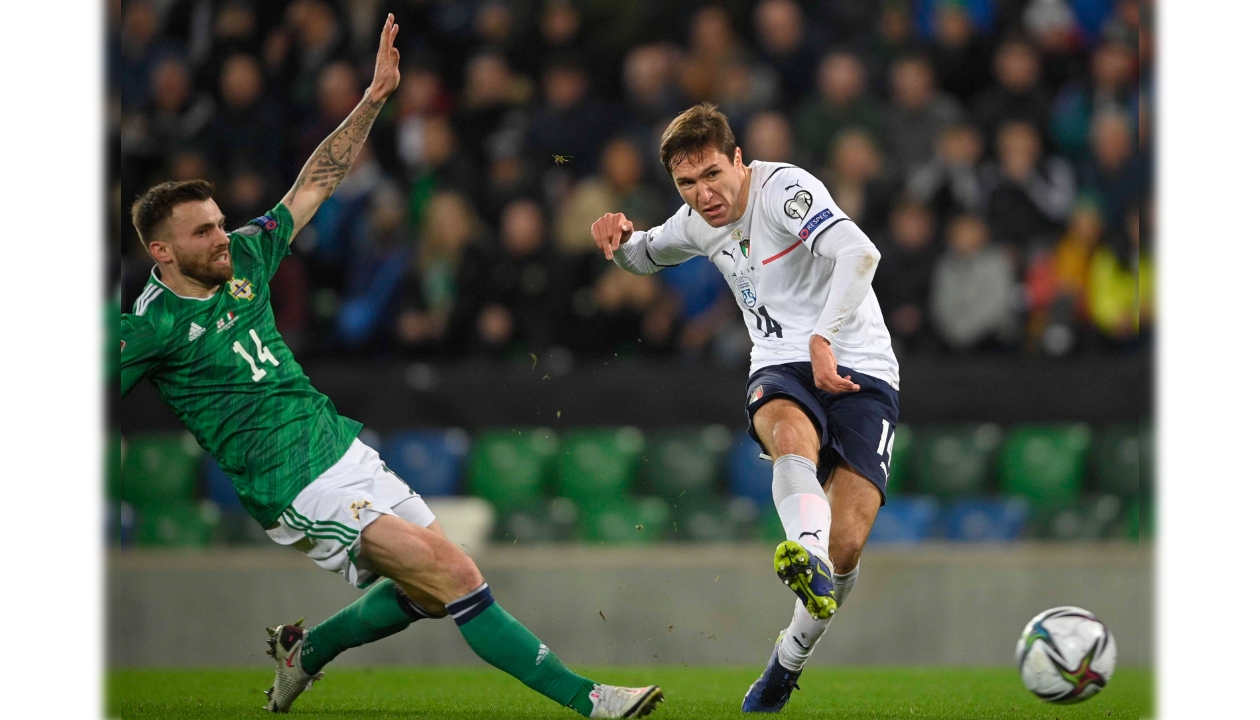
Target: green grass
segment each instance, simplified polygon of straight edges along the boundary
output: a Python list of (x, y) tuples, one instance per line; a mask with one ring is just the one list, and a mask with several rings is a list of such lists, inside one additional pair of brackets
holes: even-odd
[[(864, 719), (983, 720), (991, 718), (1025, 718), (1051, 720), (1106, 719), (1137, 719), (1140, 707), (1147, 716), (1152, 688), (1151, 672), (1122, 668), (1100, 695), (1077, 706), (1056, 706), (1042, 703), (1023, 688), (1014, 668), (903, 668), (815, 667), (806, 670), (801, 685), (783, 714), (788, 717), (814, 717), (832, 720)], [(431, 668), (333, 669), (295, 704), (292, 715), (299, 718), (348, 719), (430, 718), (480, 720), (531, 718), (575, 719), (578, 715), (534, 694), (509, 676), (487, 668)], [(258, 670), (116, 670), (109, 674), (111, 695), (123, 718), (235, 718), (263, 716), (264, 691), (271, 683), (270, 671)], [(741, 698), (761, 668), (691, 667), (648, 668), (577, 668), (585, 675), (599, 681), (627, 685), (660, 684), (667, 698), (652, 717), (703, 720), (740, 717)]]

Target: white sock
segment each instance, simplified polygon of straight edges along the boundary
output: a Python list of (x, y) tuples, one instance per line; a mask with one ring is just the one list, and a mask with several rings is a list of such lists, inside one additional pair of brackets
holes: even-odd
[(830, 564), (827, 550), (831, 521), (830, 504), (817, 479), (817, 471), (815, 463), (800, 455), (783, 455), (776, 460), (773, 467), (772, 492), (775, 505), (785, 530), (787, 539), (797, 541), (809, 549), (811, 553)]
[[(779, 663), (789, 670), (800, 671), (812, 653), (814, 648), (828, 627), (831, 619), (819, 620), (813, 618), (806, 609), (802, 602), (798, 599), (795, 605), (792, 621), (785, 632), (784, 638), (779, 647), (778, 655)], [(858, 575), (859, 568), (855, 567), (851, 572), (834, 578), (837, 602), (838, 606), (842, 605), (852, 589)]]

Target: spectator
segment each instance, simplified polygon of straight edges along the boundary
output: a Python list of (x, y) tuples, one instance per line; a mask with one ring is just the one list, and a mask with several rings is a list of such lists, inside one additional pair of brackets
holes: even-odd
[(787, 119), (782, 113), (771, 111), (763, 111), (755, 115), (749, 120), (742, 136), (746, 163), (755, 160), (767, 162), (778, 162), (798, 164), (794, 147), (791, 127)]
[(506, 144), (519, 144), (526, 118), (516, 109), (522, 99), (517, 83), (502, 55), (487, 52), (478, 54), (470, 59), (467, 66), (462, 99), (452, 119), (460, 146), (468, 152), (475, 167), (485, 168), (496, 148)]
[(259, 44), (257, 29), (257, 17), (252, 4), (241, 0), (229, 0), (219, 6), (214, 16), (213, 25), (210, 31), (211, 46), (205, 59), (197, 65), (195, 75), (198, 87), (208, 89), (220, 87), (225, 61), (240, 54), (255, 54)]
[(1018, 288), (1014, 267), (1005, 253), (989, 245), (988, 228), (979, 216), (963, 215), (955, 218), (949, 223), (947, 250), (934, 267), (929, 311), (935, 329), (951, 350), (958, 352), (990, 350), (1008, 347), (1016, 338), (1018, 331), (1011, 301)]
[(1089, 277), (1089, 312), (1096, 328), (1112, 343), (1121, 348), (1130, 348), (1137, 341), (1139, 330), (1149, 327), (1152, 316), (1155, 280), (1153, 267), (1148, 256), (1143, 254), (1139, 243), (1140, 229), (1139, 214), (1135, 205), (1126, 215), (1125, 239), (1127, 246), (1120, 252), (1106, 245), (1101, 246), (1093, 253)]
[(663, 119), (671, 119), (685, 107), (685, 101), (677, 82), (678, 60), (676, 49), (664, 43), (638, 46), (628, 53), (623, 68), (624, 97), (634, 124), (648, 131)]
[(893, 104), (888, 114), (887, 127), (888, 144), (897, 173), (902, 174), (930, 160), (933, 156), (935, 139), (941, 130), (963, 119), (963, 110), (956, 100), (935, 89), (932, 69), (925, 57), (915, 55), (904, 57), (896, 62), (891, 71)]
[(721, 105), (735, 133), (741, 137), (746, 131), (749, 120), (756, 114), (776, 105), (778, 94), (777, 84), (772, 70), (767, 66), (743, 60), (728, 62), (722, 69), (716, 92), (716, 102)]
[(373, 136), (382, 155), (382, 163), (392, 174), (414, 181), (424, 170), (425, 125), (429, 117), (449, 112), (449, 100), (437, 71), (417, 66), (409, 66), (402, 71), (398, 90), (394, 93), (390, 117), (379, 118), (373, 130)]
[(864, 229), (869, 236), (883, 231), (896, 190), (895, 182), (885, 173), (883, 158), (871, 137), (864, 130), (853, 128), (838, 135), (833, 147), (826, 179), (833, 198), (844, 212)]
[(810, 165), (817, 166), (827, 161), (827, 156), (834, 140), (839, 133), (854, 127), (862, 129), (872, 137), (880, 139), (884, 130), (884, 111), (878, 102), (867, 93), (865, 68), (858, 56), (850, 52), (834, 51), (824, 55), (817, 71), (817, 93), (805, 100), (795, 116), (795, 127), (798, 146)]
[(761, 0), (754, 9), (754, 23), (757, 45), (761, 59), (772, 67), (777, 77), (779, 88), (786, 106), (792, 107), (809, 92), (815, 72), (816, 58), (810, 50), (810, 44), (805, 41), (806, 35), (800, 6), (793, 0)]
[(264, 64), (274, 87), (281, 88), (287, 93), (286, 100), (304, 114), (315, 104), (319, 93), (323, 68), (330, 63), (349, 60), (349, 44), (333, 6), (325, 0), (293, 0), (285, 10), (285, 25), (272, 31), (266, 39), (263, 52)]
[(395, 300), (403, 288), (403, 279), (408, 269), (410, 251), (406, 221), (406, 205), (403, 193), (390, 182), (380, 182), (373, 191), (365, 221), (356, 228), (353, 252), (350, 259), (346, 285), (337, 319), (338, 340), (346, 348), (362, 350), (390, 328), (391, 314)]
[(584, 177), (597, 169), (600, 149), (604, 138), (615, 132), (616, 119), (603, 102), (589, 97), (587, 74), (576, 57), (555, 62), (544, 71), (542, 83), (545, 104), (530, 119), (525, 144), (528, 158), (535, 162), (544, 163), (544, 167), (556, 166), (553, 158), (557, 155), (569, 158), (563, 167), (570, 170), (577, 177)]
[(1040, 133), (1045, 133), (1049, 126), (1051, 102), (1050, 95), (1040, 82), (1040, 61), (1036, 51), (1026, 40), (1012, 37), (999, 46), (994, 61), (994, 75), (998, 83), (978, 96), (972, 108), (972, 118), (990, 143), (994, 143), (998, 128), (1008, 122), (1021, 121), (1032, 124)]
[(716, 5), (706, 5), (697, 11), (692, 20), (689, 52), (681, 67), (680, 84), (687, 96), (687, 102), (711, 101), (717, 98), (718, 88), (722, 73), (729, 64), (742, 60), (744, 52), (738, 37), (731, 25), (730, 17), (726, 11)]
[(411, 185), (410, 198), (410, 226), (417, 227), (422, 223), (429, 198), (435, 193), (442, 190), (452, 190), (466, 195), (474, 191), (478, 182), (477, 171), (471, 159), (459, 145), (449, 120), (440, 114), (426, 119), (423, 124), (418, 171)]
[(213, 159), (221, 173), (241, 165), (266, 168), (275, 173), (281, 168), (282, 109), (273, 99), (265, 97), (262, 72), (257, 60), (252, 55), (236, 54), (226, 59), (222, 64), (219, 90), (222, 106), (206, 129), (205, 143), (209, 156)]
[(946, 128), (938, 135), (935, 146), (935, 156), (928, 162), (913, 169), (907, 179), (906, 192), (917, 201), (928, 203), (938, 217), (951, 217), (957, 214), (971, 214), (983, 212), (986, 200), (985, 189), (982, 179), (980, 164), (984, 151), (984, 140), (976, 127), (961, 122)]
[(1117, 235), (1124, 233), (1124, 211), (1138, 202), (1140, 189), (1140, 174), (1133, 148), (1132, 129), (1127, 116), (1115, 111), (1103, 111), (1094, 117), (1091, 133), (1092, 155), (1085, 168), (1082, 186), (1085, 190), (1100, 197), (1108, 231)]
[[(663, 199), (654, 187), (643, 185), (643, 162), (633, 143), (624, 138), (615, 138), (604, 147), (601, 159), (601, 174), (580, 182), (562, 204), (557, 225), (558, 248), (568, 256), (590, 256), (601, 269), (605, 260), (592, 241), (590, 227), (593, 219), (607, 212), (622, 212), (636, 227), (649, 228), (666, 218), (668, 210)], [(578, 277), (591, 278), (592, 272), (580, 273)]]
[(208, 94), (196, 92), (187, 68), (183, 61), (175, 57), (167, 57), (154, 65), (149, 84), (152, 98), (142, 114), (131, 116), (122, 131), (122, 154), (139, 156), (145, 158), (162, 158), (195, 141), (215, 114), (215, 103)]
[(551, 346), (563, 301), (562, 275), (554, 251), (545, 245), (546, 229), (542, 208), (533, 200), (517, 200), (503, 210), (499, 243), (473, 245), (468, 248), (459, 273), (457, 297), (449, 325), (449, 335), (453, 349), (502, 356), (510, 352), (539, 354)]
[(1054, 94), (1069, 84), (1082, 81), (1088, 74), (1088, 68), (1080, 58), (1082, 38), (1075, 14), (1066, 0), (1031, 0), (1023, 12), (1023, 27), (1035, 44), (1042, 61), (1043, 73), (1047, 86)]
[(164, 56), (174, 53), (176, 49), (171, 42), (158, 36), (159, 18), (151, 0), (134, 0), (125, 6), (122, 14), (120, 44), (121, 59), (120, 68), (121, 85), (119, 89), (122, 109), (127, 113), (139, 112), (149, 103), (154, 65)]
[(431, 199), (419, 236), (418, 252), (413, 253), (414, 261), (403, 281), (399, 312), (395, 330), (398, 343), (403, 347), (414, 349), (425, 354), (436, 352), (438, 342), (447, 332), (450, 315), (455, 305), (458, 289), (458, 275), (466, 249), (473, 244), (486, 242), (485, 232), (469, 202), (457, 192), (440, 191)]
[(934, 247), (935, 221), (931, 210), (926, 204), (907, 198), (898, 203), (891, 216), (889, 224), (890, 231), (878, 244), (881, 254), (880, 265), (875, 275), (872, 286), (885, 313), (886, 323), (898, 349), (916, 352), (931, 346), (932, 338), (927, 323), (929, 295), (936, 252)]
[(1079, 161), (1087, 155), (1091, 120), (1099, 111), (1134, 112), (1138, 102), (1136, 86), (1136, 59), (1134, 53), (1122, 44), (1111, 41), (1097, 48), (1092, 55), (1092, 73), (1088, 82), (1076, 82), (1064, 87), (1054, 101), (1051, 128), (1056, 143), (1069, 158)]
[(1026, 255), (1031, 246), (1047, 244), (1060, 233), (1073, 205), (1076, 190), (1072, 169), (1068, 162), (1058, 157), (1043, 158), (1038, 131), (1030, 122), (1014, 121), (1000, 127), (997, 138), (998, 160), (984, 167), (983, 175), (987, 199), (989, 224), (995, 241), (1000, 244), (1012, 246)]
[(1096, 203), (1087, 197), (1077, 203), (1066, 232), (1052, 252), (1039, 253), (1029, 267), (1026, 283), (1026, 294), (1029, 304), (1028, 335), (1031, 343), (1039, 345), (1042, 351), (1051, 356), (1067, 355), (1077, 345), (1081, 334), (1082, 321), (1088, 318), (1088, 295), (1091, 260), (1103, 234), (1102, 218)]
[(229, 228), (241, 227), (250, 220), (259, 216), (268, 210), (275, 201), (275, 195), (270, 193), (271, 189), (263, 173), (243, 165), (234, 169), (227, 181), (224, 195), (219, 202)]
[(933, 21), (933, 40), (930, 50), (930, 58), (938, 74), (940, 88), (967, 105), (990, 81), (991, 49), (983, 36), (977, 33), (972, 18), (959, 3), (947, 2), (936, 5)]
[(910, 0), (885, 0), (881, 5), (876, 34), (871, 41), (871, 54), (875, 61), (871, 69), (873, 78), (877, 78), (878, 90), (881, 94), (888, 95), (892, 93), (888, 87), (891, 83), (892, 67), (898, 59), (914, 54), (921, 49), (913, 31), (913, 26), (909, 11)]

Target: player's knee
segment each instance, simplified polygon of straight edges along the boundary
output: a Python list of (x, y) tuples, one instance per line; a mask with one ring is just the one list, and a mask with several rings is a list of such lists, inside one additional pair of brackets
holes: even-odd
[(828, 552), (834, 566), (835, 574), (847, 574), (857, 567), (864, 545), (862, 541), (855, 538), (846, 537), (842, 534), (833, 534), (829, 543)]
[(816, 434), (812, 426), (802, 427), (801, 423), (788, 420), (780, 420), (773, 424), (771, 432), (773, 439), (773, 447), (777, 456), (790, 455), (797, 455), (816, 460), (817, 451), (816, 446)]
[(473, 561), (456, 546), (448, 542), (449, 552), (443, 553), (442, 564), (455, 591), (462, 595), (473, 591), (484, 582), (481, 574)]

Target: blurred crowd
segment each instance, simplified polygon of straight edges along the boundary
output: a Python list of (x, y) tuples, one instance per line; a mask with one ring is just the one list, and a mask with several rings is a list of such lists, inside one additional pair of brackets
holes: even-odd
[(277, 323), (299, 356), (443, 358), (540, 356), (565, 359), (652, 355), (745, 364), (750, 342), (720, 273), (701, 259), (643, 278), (620, 271), (595, 251), (588, 227), (605, 211), (622, 211), (642, 230), (663, 222), (681, 202), (657, 156), (660, 133), (675, 114), (698, 101), (713, 101), (729, 116), (746, 160), (792, 162), (816, 174), (883, 253), (874, 286), (899, 354), (992, 353), (1050, 355), (1134, 351), (1153, 329), (1152, 192), (1153, 6), (1146, 0), (735, 0), (710, 4), (637, 0), (112, 0), (110, 29), (111, 132), (121, 151), (113, 171), (113, 212), (124, 308), (138, 293), (151, 266), (123, 210), (150, 185), (168, 179), (209, 178), (232, 228), (262, 214), (282, 197), (308, 156), (357, 104), (368, 81), (385, 12), (397, 17), (403, 77), (351, 173), (299, 237), (271, 287)]

